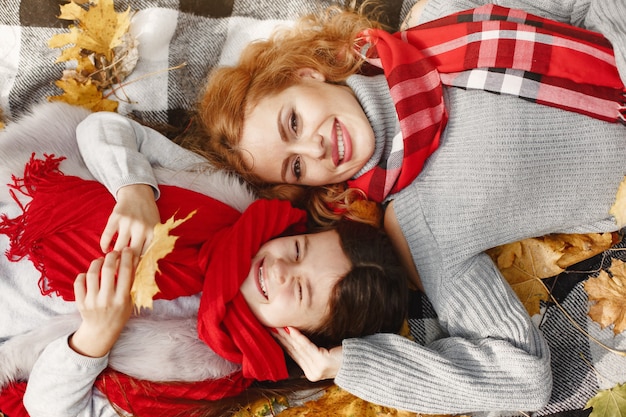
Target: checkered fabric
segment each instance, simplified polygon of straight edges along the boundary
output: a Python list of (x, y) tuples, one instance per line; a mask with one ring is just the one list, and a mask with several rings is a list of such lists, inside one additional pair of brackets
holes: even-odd
[[(127, 79), (119, 112), (123, 114), (133, 113), (150, 122), (173, 122), (184, 111), (192, 108), (203, 80), (210, 68), (219, 63), (233, 63), (243, 45), (252, 39), (265, 36), (278, 24), (289, 24), (290, 20), (306, 11), (329, 4), (332, 0), (226, 0), (222, 1), (198, 0), (114, 0), (119, 11), (129, 8), (137, 13), (133, 16), (132, 32), (138, 39), (140, 56), (136, 69)], [(60, 51), (48, 48), (47, 41), (55, 34), (65, 32), (68, 22), (57, 20), (59, 0), (2, 0), (0, 19), (0, 105), (6, 122), (15, 120), (34, 104), (62, 92), (52, 83), (59, 78), (66, 64), (55, 64)], [(608, 352), (577, 330), (559, 308), (549, 304), (537, 321), (551, 347), (554, 387), (551, 403), (537, 414), (541, 416), (557, 413), (587, 415), (579, 411), (599, 389), (612, 387), (626, 378), (626, 358)], [(617, 349), (626, 350), (626, 333), (615, 337), (611, 329), (602, 330), (587, 317), (588, 302), (581, 282), (598, 272), (600, 266), (607, 267), (614, 256), (626, 260), (626, 244), (621, 244), (622, 250), (612, 250), (574, 267), (554, 280), (559, 301), (571, 317), (592, 336)], [(416, 295), (412, 298), (411, 332), (416, 340), (423, 343), (435, 339), (439, 333), (434, 311), (423, 297)], [(415, 0), (387, 0), (386, 5), (389, 24), (397, 26)], [(169, 71), (163, 70), (184, 63), (188, 64), (180, 69)]]

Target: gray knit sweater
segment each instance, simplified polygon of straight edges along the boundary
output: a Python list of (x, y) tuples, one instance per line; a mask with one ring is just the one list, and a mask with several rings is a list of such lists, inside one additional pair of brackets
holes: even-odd
[[(551, 385), (549, 352), (542, 337), (511, 290), (483, 250), (507, 242), (558, 231), (601, 231), (616, 230), (607, 213), (626, 170), (626, 127), (600, 122), (591, 118), (488, 93), (448, 89), (445, 98), (451, 116), (439, 150), (429, 159), (422, 173), (411, 186), (393, 196), (394, 207), (428, 295), (448, 336), (423, 346), (398, 336), (383, 334), (343, 342), (344, 361), (335, 382), (352, 393), (379, 404), (426, 413), (450, 413), (495, 410), (537, 410), (548, 401)], [(160, 139), (131, 122), (133, 133), (112, 138), (111, 132), (121, 133), (122, 118), (111, 113), (91, 116), (82, 127), (92, 145), (84, 148), (85, 159), (114, 193), (118, 186), (137, 181), (156, 185), (147, 165), (132, 163), (144, 151), (152, 163), (198, 163), (185, 152), (178, 153), (175, 148), (160, 148)], [(624, 72), (626, 51), (626, 4), (621, 0), (512, 0), (496, 2), (509, 7), (523, 7), (532, 12), (603, 32), (617, 47), (618, 62)], [(393, 129), (393, 111), (383, 84), (356, 81), (353, 85), (377, 133)], [(478, 0), (431, 0), (423, 15), (426, 20), (483, 4)], [(140, 137), (142, 145), (129, 151), (123, 148)], [(115, 141), (115, 151), (106, 151), (105, 141)], [(382, 94), (368, 104), (379, 87)], [(41, 359), (54, 362), (53, 355)]]
[[(428, 413), (449, 413), (496, 410), (537, 410), (549, 400), (551, 382), (549, 353), (545, 342), (484, 250), (504, 243), (560, 231), (579, 232), (616, 230), (616, 226), (608, 214), (620, 182), (626, 172), (626, 128), (621, 125), (601, 122), (588, 117), (526, 102), (517, 98), (476, 91), (447, 89), (445, 98), (450, 117), (439, 150), (429, 158), (423, 171), (410, 186), (391, 197), (402, 231), (408, 242), (426, 292), (449, 336), (424, 347), (390, 334), (344, 341), (344, 363), (335, 381), (345, 389), (365, 399), (390, 406)], [(609, 38), (618, 43), (618, 62), (624, 63), (626, 43), (626, 4), (622, 1), (497, 1), (504, 6), (526, 6), (529, 11), (603, 31)], [(428, 19), (483, 4), (479, 1), (431, 0), (423, 16)], [(351, 81), (362, 103), (370, 103), (371, 94), (380, 94), (374, 85)], [(378, 98), (378, 116), (367, 115), (374, 125), (388, 123), (389, 119)], [(386, 112), (394, 112), (390, 104)]]

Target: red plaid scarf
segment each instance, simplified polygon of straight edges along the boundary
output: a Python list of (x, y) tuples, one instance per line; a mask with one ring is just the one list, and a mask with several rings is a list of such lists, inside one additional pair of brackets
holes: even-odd
[(371, 200), (380, 201), (410, 184), (421, 171), (426, 160), (437, 148), (447, 121), (447, 115), (442, 96), (442, 85), (473, 89), (518, 96), (534, 102), (576, 112), (610, 122), (624, 122), (624, 85), (618, 74), (611, 45), (602, 35), (580, 28), (535, 16), (522, 11), (491, 5), (458, 13), (392, 35), (381, 30), (368, 30), (363, 33), (358, 52), (365, 56), (370, 64), (383, 69), (400, 122), (402, 134), (394, 138), (391, 155), (365, 174), (349, 182), (349, 186), (362, 189)]

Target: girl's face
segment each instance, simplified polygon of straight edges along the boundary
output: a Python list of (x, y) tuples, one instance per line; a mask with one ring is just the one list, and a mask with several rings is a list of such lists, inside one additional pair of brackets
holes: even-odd
[(301, 330), (317, 330), (328, 314), (328, 304), (331, 292), (337, 282), (351, 270), (351, 262), (343, 252), (338, 233), (333, 230), (319, 233), (278, 238), (265, 243), (253, 259), (249, 274), (239, 289), (252, 312), (262, 324), (268, 327), (278, 328), (288, 326), (295, 327)]
[(278, 184), (285, 183), (315, 186), (344, 182), (356, 174), (366, 163), (374, 152), (374, 133), (362, 108), (349, 87), (336, 85), (325, 82), (323, 75), (312, 70), (300, 70), (301, 82), (275, 95), (262, 98), (256, 106), (247, 111), (239, 146), (246, 166), (264, 181)]

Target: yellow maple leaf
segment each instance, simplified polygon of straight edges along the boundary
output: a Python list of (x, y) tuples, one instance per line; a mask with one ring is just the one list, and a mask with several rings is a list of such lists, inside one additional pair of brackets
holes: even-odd
[(601, 390), (592, 398), (586, 403), (585, 409), (593, 407), (592, 411), (589, 415), (589, 417), (626, 417), (626, 384), (619, 384), (612, 388), (605, 390)]
[[(72, 21), (76, 24), (69, 26), (69, 31), (55, 35), (49, 39), (48, 45), (52, 48), (61, 48), (61, 53), (56, 62), (77, 61), (73, 70), (66, 70), (57, 85), (65, 91), (62, 95), (50, 99), (86, 107), (93, 111), (117, 111), (117, 103), (104, 97), (102, 92), (121, 82), (134, 68), (139, 58), (136, 39), (130, 35), (130, 8), (118, 14), (114, 9), (113, 0), (94, 0), (90, 2), (82, 0), (72, 0), (68, 4), (60, 6), (61, 13), (58, 18)], [(80, 5), (89, 2), (88, 6)]]
[[(101, 54), (110, 62), (113, 57), (113, 49), (120, 45), (123, 35), (128, 31), (130, 24), (130, 8), (118, 14), (114, 9), (113, 0), (93, 0), (88, 10), (73, 1), (65, 5), (60, 6), (61, 12), (58, 19), (71, 20), (77, 22), (75, 26), (70, 26), (70, 32), (55, 35), (49, 41), (49, 47), (54, 48), (60, 48), (70, 44), (74, 44), (85, 50)], [(61, 55), (64, 60), (69, 57)]]
[(97, 86), (88, 79), (84, 84), (72, 78), (55, 81), (55, 84), (64, 91), (61, 95), (48, 97), (48, 101), (59, 101), (75, 105), (82, 106), (93, 111), (107, 111), (116, 112), (119, 103), (115, 101), (103, 98), (102, 93)]
[(610, 274), (603, 270), (597, 277), (588, 279), (584, 284), (584, 287), (592, 304), (589, 310), (589, 316), (603, 328), (613, 325), (613, 330), (614, 334), (618, 334), (622, 332), (626, 329), (626, 264), (620, 260), (614, 259), (609, 270)]
[(614, 217), (617, 224), (619, 228), (626, 226), (626, 176), (620, 184), (617, 192), (615, 201), (609, 212)]
[(500, 246), (487, 251), (493, 260), (524, 305), (530, 315), (538, 314), (540, 310), (540, 302), (549, 300), (549, 293), (540, 280), (560, 274), (569, 266), (598, 254), (611, 247), (617, 240), (617, 234), (605, 233), (601, 234), (557, 234), (523, 240)]
[(170, 231), (174, 229), (194, 215), (197, 211), (193, 211), (186, 217), (182, 219), (174, 220), (174, 215), (164, 223), (155, 225), (153, 238), (145, 253), (141, 258), (137, 267), (131, 293), (132, 300), (137, 310), (144, 308), (152, 309), (153, 301), (153, 296), (160, 291), (155, 281), (156, 275), (160, 271), (158, 265), (158, 261), (163, 258), (172, 251), (179, 236), (170, 235)]

